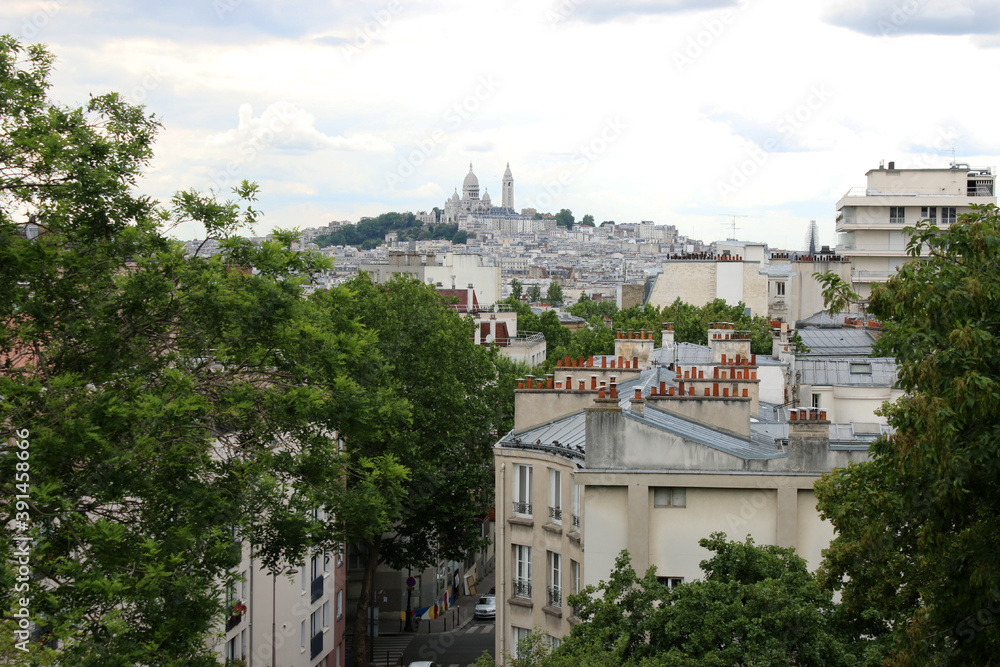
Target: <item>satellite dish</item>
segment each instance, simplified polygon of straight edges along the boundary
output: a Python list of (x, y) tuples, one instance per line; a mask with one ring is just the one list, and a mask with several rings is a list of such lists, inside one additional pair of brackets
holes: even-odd
[(485, 340), (487, 344), (495, 342), (494, 341), (494, 335), (492, 334), (488, 334)]

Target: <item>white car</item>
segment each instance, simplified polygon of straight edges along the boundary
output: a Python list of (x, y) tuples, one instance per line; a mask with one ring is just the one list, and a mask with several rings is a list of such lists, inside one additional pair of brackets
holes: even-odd
[(418, 661), (409, 663), (408, 667), (438, 667), (437, 663), (429, 661)]
[(474, 617), (478, 619), (483, 618), (495, 619), (496, 613), (496, 599), (495, 595), (483, 595), (479, 600), (475, 607), (474, 613)]

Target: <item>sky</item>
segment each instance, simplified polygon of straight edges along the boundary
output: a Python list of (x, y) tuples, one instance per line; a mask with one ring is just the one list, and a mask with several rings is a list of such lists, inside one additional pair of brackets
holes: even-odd
[[(1000, 67), (1000, 4), (994, 0), (481, 0), (296, 1), (284, 0), (5, 0), (0, 6), (0, 29), (28, 42), (45, 42), (57, 58), (50, 95), (64, 105), (82, 105), (90, 95), (116, 91), (162, 121), (153, 160), (140, 184), (142, 192), (166, 202), (177, 190), (217, 191), (223, 198), (244, 178), (260, 184), (258, 236), (276, 228), (305, 228), (392, 211), (429, 211), (459, 188), (472, 163), (480, 184), (499, 205), (502, 174), (509, 163), (514, 179), (514, 206), (622, 222), (654, 221), (706, 242), (734, 236), (787, 249), (803, 249), (810, 219), (817, 221), (821, 244), (835, 245), (835, 202), (884, 160), (902, 168), (947, 167), (952, 160), (995, 169), (1000, 162), (995, 75)], [(186, 222), (171, 233), (183, 240), (204, 236), (201, 226)]]

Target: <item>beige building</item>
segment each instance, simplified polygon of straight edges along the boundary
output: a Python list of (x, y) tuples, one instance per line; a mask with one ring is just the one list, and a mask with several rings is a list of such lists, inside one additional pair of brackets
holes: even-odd
[(619, 552), (627, 549), (638, 572), (653, 566), (668, 586), (702, 577), (699, 563), (709, 555), (697, 541), (718, 530), (737, 540), (750, 535), (759, 543), (794, 547), (814, 569), (834, 533), (830, 525), (819, 518), (812, 486), (823, 472), (866, 458), (868, 445), (885, 427), (854, 432), (850, 424), (833, 424), (825, 410), (806, 407), (780, 410), (789, 420), (764, 420), (765, 406), (755, 408), (762, 392), (757, 360), (749, 351), (750, 338), (726, 323), (717, 323), (711, 327), (707, 352), (697, 364), (649, 365), (664, 357), (653, 352), (649, 333), (618, 338), (615, 352), (634, 351), (631, 358), (595, 359), (570, 360), (545, 380), (529, 378), (515, 394), (515, 427), (495, 448), (497, 515), (497, 651), (511, 651), (517, 640), (534, 629), (547, 633), (555, 646), (578, 620), (566, 603), (567, 595), (608, 578)]
[(662, 263), (662, 273), (657, 275), (646, 302), (658, 307), (668, 306), (678, 299), (699, 307), (721, 297), (729, 306), (742, 302), (750, 309), (750, 315), (763, 315), (768, 313), (768, 277), (766, 267), (768, 261), (763, 244), (729, 242), (718, 244), (717, 254), (701, 253), (676, 255)]
[(997, 203), (993, 171), (988, 168), (980, 169), (957, 163), (943, 169), (897, 169), (893, 161), (888, 166), (868, 171), (866, 188), (853, 188), (837, 202), (836, 230), (838, 234), (837, 254), (851, 256), (853, 288), (863, 297), (870, 296), (872, 283), (886, 282), (902, 264), (910, 260), (906, 253), (907, 235), (904, 228), (926, 218), (943, 228), (956, 221), (958, 216), (969, 212), (972, 204)]
[(376, 283), (385, 283), (397, 275), (411, 276), (422, 282), (453, 289), (459, 286), (473, 285), (481, 304), (487, 305), (495, 303), (501, 299), (501, 270), (499, 266), (485, 265), (481, 255), (448, 253), (441, 255), (408, 251), (399, 251), (389, 250), (388, 260), (362, 263), (358, 270), (368, 272)]

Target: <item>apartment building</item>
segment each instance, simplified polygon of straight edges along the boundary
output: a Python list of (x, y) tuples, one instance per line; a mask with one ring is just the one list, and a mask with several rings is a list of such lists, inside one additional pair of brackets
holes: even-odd
[[(696, 364), (664, 363), (664, 353), (653, 350), (652, 332), (619, 333), (615, 357), (569, 360), (546, 379), (526, 378), (515, 394), (515, 426), (495, 447), (497, 515), (497, 608), (496, 651), (511, 650), (526, 633), (542, 630), (556, 646), (578, 620), (566, 601), (568, 595), (607, 579), (621, 550), (627, 549), (638, 572), (655, 565), (662, 581), (671, 586), (703, 576), (698, 564), (709, 555), (697, 541), (718, 530), (737, 540), (751, 534), (757, 543), (794, 547), (814, 569), (834, 533), (830, 525), (819, 518), (812, 486), (822, 473), (866, 458), (868, 446), (886, 427), (855, 431), (850, 424), (833, 423), (824, 408), (780, 408), (763, 402), (761, 395), (781, 392), (762, 388), (762, 365), (750, 351), (749, 332), (736, 331), (729, 323), (712, 323), (703, 354), (680, 354), (666, 325), (664, 339), (673, 349), (667, 357), (699, 358)], [(775, 349), (787, 345), (787, 324), (776, 330)], [(776, 370), (788, 363), (782, 352), (774, 361)]]
[(872, 284), (885, 282), (897, 272), (899, 267), (911, 259), (905, 254), (909, 236), (903, 229), (925, 218), (944, 228), (956, 221), (958, 216), (969, 212), (972, 204), (997, 203), (993, 171), (989, 168), (972, 168), (966, 164), (954, 162), (947, 168), (917, 169), (896, 168), (894, 161), (866, 173), (867, 183), (864, 188), (852, 188), (837, 203), (836, 230), (838, 234), (837, 254), (850, 256), (852, 263), (852, 287), (863, 297), (870, 296)]

